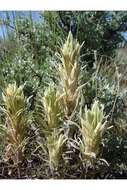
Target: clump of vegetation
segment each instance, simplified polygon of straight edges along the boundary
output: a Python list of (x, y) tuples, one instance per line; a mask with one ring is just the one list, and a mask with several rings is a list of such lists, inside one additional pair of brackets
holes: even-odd
[(102, 104), (100, 109), (99, 104), (97, 101), (95, 101), (92, 106), (90, 111), (86, 106), (85, 111), (85, 112), (83, 116), (81, 116), (81, 129), (80, 129), (82, 137), (82, 140), (80, 140), (81, 154), (82, 152), (83, 157), (88, 159), (95, 158), (98, 156), (99, 152), (100, 145), (102, 141), (102, 136), (103, 136), (106, 129), (106, 118), (104, 115), (103, 110), (103, 108)]
[(47, 126), (49, 130), (55, 128), (59, 127), (61, 113), (60, 100), (60, 95), (58, 91), (56, 90), (54, 86), (49, 86), (45, 91), (44, 93), (43, 102), (46, 118), (47, 120), (48, 126)]
[(79, 44), (76, 39), (74, 39), (72, 34), (70, 31), (67, 40), (61, 49), (61, 52), (59, 56), (60, 58), (61, 64), (59, 64), (58, 68), (58, 72), (60, 79), (60, 87), (62, 91), (62, 96), (61, 94), (62, 101), (64, 108), (65, 114), (68, 118), (71, 115), (76, 105), (76, 101), (79, 93), (78, 83), (78, 79), (80, 70), (79, 64), (80, 58), (80, 52), (82, 45)]
[(24, 97), (23, 90), (23, 86), (17, 87), (16, 83), (12, 84), (9, 84), (7, 88), (4, 90), (3, 94), (4, 108), (2, 108), (3, 113), (4, 111), (5, 117), (5, 124), (4, 128), (6, 133), (6, 142), (5, 157), (8, 161), (9, 160), (13, 161), (14, 165), (17, 165), (18, 163), (23, 161), (25, 148), (25, 144), (27, 139), (27, 135), (26, 133), (28, 125), (28, 119), (29, 119), (28, 115), (26, 98)]
[[(6, 12), (6, 19), (2, 18), (0, 24), (7, 28), (7, 33), (1, 41), (0, 52), (0, 106), (1, 110), (0, 121), (0, 178), (39, 178), (43, 179), (52, 178), (88, 179), (99, 178), (116, 178), (125, 176), (127, 179), (127, 157), (126, 148), (127, 134), (126, 125), (127, 121), (126, 104), (126, 89), (120, 88), (122, 76), (119, 72), (120, 61), (114, 59), (116, 47), (120, 46), (119, 42), (123, 42), (122, 31), (122, 27), (124, 29), (127, 16), (126, 12), (100, 12), (96, 11), (92, 12), (69, 12), (61, 12), (40, 12), (40, 21), (34, 21), (31, 11), (25, 15), (18, 12), (13, 12), (13, 24), (9, 18), (9, 12)], [(58, 42), (62, 41), (62, 46), (58, 47)]]
[(48, 154), (49, 164), (51, 171), (52, 171), (58, 168), (60, 160), (62, 159), (63, 150), (63, 146), (67, 139), (66, 138), (63, 134), (59, 134), (57, 131), (53, 131), (50, 135), (47, 136), (47, 144)]

